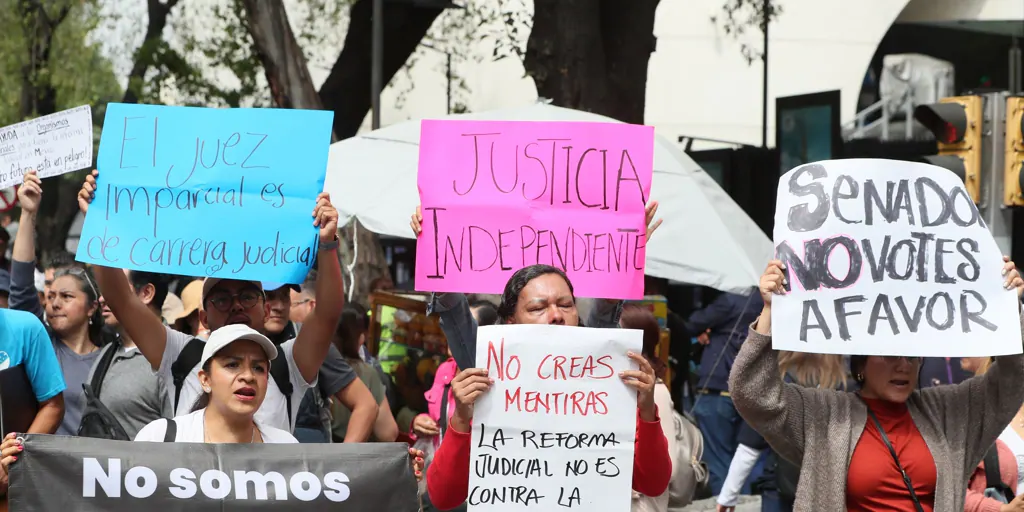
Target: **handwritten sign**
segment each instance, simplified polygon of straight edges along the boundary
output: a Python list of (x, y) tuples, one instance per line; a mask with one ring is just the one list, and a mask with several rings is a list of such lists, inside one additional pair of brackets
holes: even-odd
[(93, 158), (93, 132), (91, 106), (85, 105), (5, 127), (0, 129), (0, 189), (22, 184), (25, 171), (36, 170), (41, 179), (91, 167)]
[(880, 160), (842, 160), (805, 164), (785, 174), (779, 183), (774, 236), (777, 257), (786, 265), (787, 294), (773, 298), (772, 321), (774, 349), (839, 354), (927, 356), (985, 356), (1021, 353), (1021, 332), (1015, 291), (1004, 290), (1000, 250), (958, 177), (944, 169), (926, 164)]
[(417, 243), (416, 288), (421, 291), (500, 293), (513, 271), (535, 264), (549, 264), (565, 270), (572, 280), (578, 296), (629, 299), (642, 299), (646, 238), (644, 207), (649, 198), (653, 165), (653, 127), (606, 123), (544, 122), (422, 121), (418, 179), (424, 230)]
[(100, 146), (98, 190), (87, 215), (77, 255), (78, 261), (160, 273), (299, 283), (314, 263), (319, 233), (311, 218), (316, 198), (324, 184), (333, 113), (307, 110), (259, 109), (220, 109), (114, 104), (108, 105)]
[(637, 330), (588, 328), (545, 325), (504, 325), (482, 327), (478, 331), (477, 367), (487, 368), (495, 384), (474, 406), (468, 505), (473, 511), (579, 510), (630, 511), (637, 400), (636, 393), (622, 382), (617, 373), (637, 367), (625, 355), (630, 350), (639, 353), (642, 347), (642, 332)]

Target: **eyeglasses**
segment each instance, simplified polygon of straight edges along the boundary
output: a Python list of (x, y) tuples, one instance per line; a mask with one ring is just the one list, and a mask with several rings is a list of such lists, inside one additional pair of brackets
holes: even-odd
[(294, 302), (291, 303), (291, 308), (295, 308), (301, 305), (311, 302), (311, 299), (305, 299), (300, 301)]
[(235, 294), (230, 294), (226, 292), (216, 292), (207, 297), (207, 301), (216, 309), (221, 312), (226, 312), (230, 311), (232, 305), (237, 299), (240, 306), (244, 309), (249, 309), (257, 305), (263, 296), (262, 292), (252, 289), (247, 289)]

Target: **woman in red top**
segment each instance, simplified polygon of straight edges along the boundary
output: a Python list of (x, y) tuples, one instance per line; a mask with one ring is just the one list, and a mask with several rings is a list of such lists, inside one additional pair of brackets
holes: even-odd
[[(492, 383), (485, 369), (469, 368), (460, 372), (451, 383), (457, 404), (445, 436), (427, 472), (427, 485), (430, 498), (434, 506), (442, 510), (453, 509), (469, 498), (469, 483), (471, 436), (470, 426), (473, 414), (473, 404), (488, 391)], [(535, 265), (518, 270), (506, 284), (499, 309), (500, 321), (512, 324), (527, 324), (580, 325), (572, 286), (564, 272), (554, 267), (543, 265)], [(638, 363), (640, 370), (622, 372), (621, 377), (625, 385), (638, 390), (637, 425), (633, 466), (633, 490), (648, 496), (659, 496), (668, 488), (672, 468), (666, 439), (661, 427), (658, 411), (654, 401), (655, 373), (651, 365), (639, 354), (630, 353), (629, 357)]]

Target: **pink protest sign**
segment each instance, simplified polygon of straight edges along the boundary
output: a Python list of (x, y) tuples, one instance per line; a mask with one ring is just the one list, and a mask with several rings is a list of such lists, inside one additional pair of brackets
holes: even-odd
[(421, 198), (423, 229), (417, 244), (416, 289), (423, 291), (501, 294), (509, 277), (520, 268), (536, 264), (553, 265), (567, 272), (578, 296), (636, 300), (643, 297), (646, 236), (644, 208), (650, 193), (653, 164), (653, 127), (613, 123), (548, 122), (426, 121), (421, 126), (418, 184)]

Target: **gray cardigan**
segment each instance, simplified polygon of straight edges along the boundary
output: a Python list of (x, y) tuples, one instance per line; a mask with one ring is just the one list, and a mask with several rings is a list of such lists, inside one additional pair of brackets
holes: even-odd
[[(777, 367), (777, 352), (771, 349), (771, 337), (758, 334), (751, 326), (748, 337), (735, 361), (730, 377), (730, 391), (737, 411), (783, 458), (802, 465), (794, 511), (845, 511), (847, 472), (852, 455), (868, 420), (866, 406), (854, 393), (803, 387), (783, 382)], [(933, 456), (937, 472), (934, 512), (962, 512), (964, 507), (966, 483), (987, 450), (1013, 418), (1024, 402), (1024, 355), (1000, 356), (986, 374), (953, 386), (940, 386), (914, 391), (907, 402), (910, 414)], [(908, 510), (913, 510), (908, 494)], [(878, 464), (891, 464), (887, 459)]]

